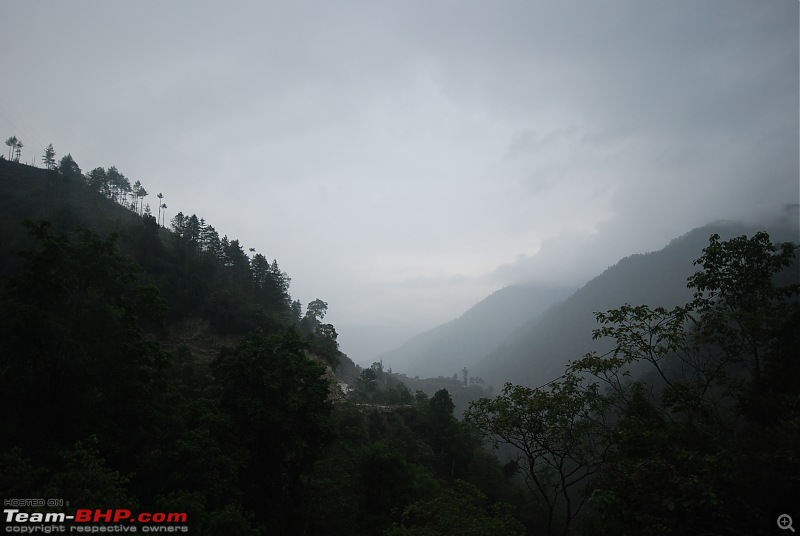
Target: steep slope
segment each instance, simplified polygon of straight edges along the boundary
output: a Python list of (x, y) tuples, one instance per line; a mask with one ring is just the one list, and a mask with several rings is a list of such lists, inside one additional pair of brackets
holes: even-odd
[(0, 227), (3, 231), (3, 239), (0, 243), (0, 278), (15, 271), (21, 264), (18, 252), (31, 246), (34, 242), (21, 224), (23, 220), (45, 219), (51, 222), (56, 230), (65, 231), (82, 227), (91, 228), (102, 234), (108, 234), (121, 228), (138, 224), (142, 220), (132, 212), (88, 189), (82, 182), (61, 176), (58, 172), (0, 159)]
[(461, 371), (464, 366), (468, 367), (491, 351), (516, 329), (534, 319), (550, 306), (568, 295), (569, 290), (565, 288), (536, 286), (514, 285), (498, 290), (474, 306), (456, 319), (413, 337), (395, 350), (382, 354), (385, 363), (410, 374), (422, 377), (449, 376)]
[[(723, 239), (744, 234), (751, 235), (760, 229), (736, 223), (723, 222), (696, 229), (677, 239), (659, 251), (627, 257), (594, 278), (565, 301), (551, 308), (538, 319), (526, 324), (509, 337), (503, 345), (475, 364), (472, 372), (497, 388), (508, 382), (535, 387), (561, 375), (565, 364), (593, 350), (602, 353), (611, 349), (611, 340), (592, 341), (592, 332), (597, 326), (594, 313), (614, 308), (626, 303), (669, 307), (684, 303), (692, 298), (692, 290), (687, 288), (686, 279), (697, 270), (691, 262), (700, 256), (711, 234), (718, 233)], [(777, 228), (769, 231), (773, 241), (798, 241), (797, 229)]]
[[(19, 271), (23, 261), (18, 252), (39, 247), (22, 220), (47, 220), (55, 232), (70, 234), (81, 228), (90, 229), (101, 236), (118, 235), (117, 246), (122, 254), (142, 267), (144, 280), (154, 284), (168, 304), (164, 325), (156, 335), (171, 351), (183, 347), (205, 364), (223, 347), (235, 344), (243, 334), (257, 328), (269, 333), (293, 323), (287, 276), (274, 264), (275, 270), (260, 274), (261, 286), (254, 288), (255, 267), (236, 240), (231, 240), (225, 249), (214, 254), (158, 225), (153, 217), (141, 216), (92, 188), (84, 176), (77, 174), (73, 176), (0, 159), (0, 227), (3, 231), (3, 239), (0, 243), (0, 290), (7, 279)], [(348, 378), (355, 376), (355, 365), (345, 356), (341, 356), (342, 373)], [(285, 288), (273, 283), (280, 276), (284, 276)]]

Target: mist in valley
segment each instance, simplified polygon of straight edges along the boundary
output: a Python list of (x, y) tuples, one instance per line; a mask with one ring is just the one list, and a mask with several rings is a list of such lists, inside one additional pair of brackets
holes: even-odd
[[(1, 22), (0, 131), (7, 147), (0, 156), (0, 366), (6, 438), (0, 441), (0, 496), (66, 498), (76, 507), (182, 512), (198, 534), (765, 534), (775, 529), (775, 511), (796, 515), (798, 398), (800, 191), (800, 8), (792, 0), (459, 2), (170, 2), (163, 5), (86, 0), (63, 3), (5, 3)], [(17, 525), (27, 522), (27, 511), (6, 518)]]

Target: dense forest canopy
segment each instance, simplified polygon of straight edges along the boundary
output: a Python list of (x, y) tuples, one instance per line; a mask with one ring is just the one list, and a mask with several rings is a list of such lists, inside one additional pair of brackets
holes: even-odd
[[(453, 394), (444, 388), (431, 395), (412, 390), (379, 363), (351, 375), (351, 393), (340, 389), (341, 371), (353, 365), (339, 349), (335, 327), (324, 322), (329, 303), (315, 298), (304, 311), (289, 293), (289, 278), (276, 263), (219, 233), (199, 216), (177, 213), (165, 228), (163, 194), (155, 216), (144, 201), (148, 194), (138, 179), (133, 185), (113, 166), (83, 173), (70, 155), (57, 162), (49, 146), (42, 170), (0, 158), (3, 222), (8, 238), (1, 251), (0, 340), (0, 399), (4, 432), (0, 440), (0, 489), (4, 497), (59, 497), (70, 501), (70, 508), (120, 508), (156, 512), (186, 512), (191, 532), (202, 534), (371, 534), (404, 535), (461, 534), (760, 534), (772, 530), (775, 508), (792, 508), (791, 498), (800, 496), (800, 395), (797, 354), (800, 341), (796, 244), (774, 243), (765, 232), (724, 241), (714, 234), (699, 255), (689, 283), (694, 299), (682, 305), (628, 304), (597, 314), (595, 337), (613, 340), (612, 352), (575, 357), (560, 377), (537, 389), (508, 383), (499, 395), (474, 401), (463, 420), (457, 419)], [(450, 382), (451, 390), (482, 389), (466, 367)], [(501, 460), (485, 446), (498, 446)]]

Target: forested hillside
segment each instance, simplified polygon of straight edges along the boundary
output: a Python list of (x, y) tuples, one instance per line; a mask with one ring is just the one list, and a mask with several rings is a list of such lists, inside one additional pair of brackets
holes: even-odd
[[(689, 233), (660, 252), (622, 260), (541, 319), (558, 318), (558, 310), (597, 308), (592, 326), (553, 323), (547, 330), (561, 338), (587, 339), (582, 352), (565, 363), (555, 349), (538, 342), (524, 352), (553, 367), (552, 376), (535, 388), (525, 385), (525, 362), (496, 396), (476, 399), (459, 421), (452, 393), (481, 395), (472, 370), (441, 380), (442, 388), (431, 395), (412, 390), (379, 362), (359, 373), (339, 350), (333, 325), (323, 323), (328, 304), (317, 298), (303, 310), (289, 295), (289, 278), (272, 262), (215, 231), (198, 216), (175, 216), (167, 230), (137, 196), (107, 180), (108, 170), (82, 173), (71, 158), (56, 169), (41, 170), (0, 159), (4, 233), (0, 311), (0, 401), (5, 432), (0, 438), (0, 490), (5, 498), (64, 498), (68, 512), (88, 508), (183, 513), (190, 533), (217, 535), (322, 534), (430, 535), (559, 534), (768, 534), (778, 513), (796, 513), (791, 499), (800, 495), (798, 348), (800, 344), (800, 290), (796, 243), (775, 241), (763, 231), (724, 238), (706, 228)], [(344, 370), (351, 389), (342, 389), (332, 371)], [(484, 447), (500, 448), (502, 462)], [(50, 510), (33, 506), (22, 516)]]
[(482, 300), (456, 319), (413, 337), (396, 349), (384, 353), (380, 356), (388, 362), (396, 363), (398, 368), (411, 374), (423, 377), (450, 376), (454, 373), (460, 374), (464, 367), (471, 368), (475, 362), (486, 356), (519, 327), (536, 319), (548, 307), (567, 296), (568, 290), (564, 288), (522, 285), (512, 285), (499, 290)]
[(546, 532), (620, 535), (661, 534), (769, 534), (786, 527), (775, 525), (780, 515), (798, 516), (796, 497), (800, 496), (800, 459), (797, 446), (800, 441), (800, 301), (800, 279), (796, 243), (773, 243), (766, 232), (724, 239), (714, 233), (694, 262), (694, 272), (686, 279), (692, 295), (683, 304), (632, 301), (597, 313), (593, 339), (608, 341), (608, 351), (592, 351), (568, 363), (558, 377), (535, 388), (507, 383), (501, 395), (473, 403), (465, 418), (494, 443), (517, 453), (517, 468), (537, 502), (549, 512)]
[[(707, 244), (709, 236), (715, 233), (726, 239), (741, 235), (752, 235), (760, 229), (734, 222), (721, 222), (696, 229), (676, 239), (659, 251), (634, 255), (621, 260), (590, 281), (561, 303), (554, 306), (539, 317), (528, 321), (472, 367), (473, 373), (484, 378), (489, 384), (499, 387), (508, 381), (533, 387), (543, 384), (559, 376), (568, 362), (576, 360), (591, 350), (603, 353), (611, 349), (613, 343), (608, 340), (593, 341), (592, 332), (597, 326), (596, 313), (619, 307), (625, 303), (658, 304), (665, 307), (674, 307), (691, 299), (692, 291), (687, 285), (687, 279), (696, 269), (692, 263)], [(784, 226), (769, 230), (777, 241), (799, 241), (798, 228)]]
[(134, 511), (187, 513), (189, 531), (198, 534), (406, 534), (424, 530), (482, 534), (515, 534), (539, 523), (515, 482), (482, 447), (477, 435), (455, 419), (452, 399), (444, 388), (430, 397), (395, 382), (364, 384), (348, 399), (331, 371), (354, 380), (359, 374), (338, 347), (334, 326), (322, 323), (328, 304), (317, 298), (305, 311), (289, 295), (289, 278), (276, 264), (217, 232), (199, 217), (179, 215), (165, 223), (161, 210), (153, 213), (119, 170), (98, 168), (84, 175), (70, 156), (59, 166), (39, 169), (0, 159), (0, 216), (5, 237), (0, 255), (0, 399), (4, 429), (0, 443), (0, 490), (4, 497), (53, 497), (66, 500), (71, 508), (122, 508)]
[(140, 208), (139, 199), (125, 192), (131, 189), (130, 182), (112, 165), (108, 171), (98, 167), (84, 176), (78, 171), (42, 170), (4, 160), (0, 165), (0, 185), (3, 197), (3, 226), (7, 231), (0, 265), (3, 274), (11, 274), (20, 264), (16, 252), (33, 244), (32, 238), (22, 225), (23, 220), (47, 220), (55, 233), (71, 232), (81, 228), (90, 229), (102, 236), (117, 234), (120, 251), (141, 266), (152, 283), (156, 284), (169, 304), (166, 314), (170, 324), (189, 319), (203, 319), (220, 335), (240, 335), (255, 327), (276, 327), (299, 320), (298, 303), (293, 306), (289, 293), (289, 278), (273, 260), (270, 264), (261, 253), (249, 258), (238, 240), (219, 236), (214, 228), (194, 215), (187, 217), (180, 213), (169, 221), (159, 224), (149, 208)]

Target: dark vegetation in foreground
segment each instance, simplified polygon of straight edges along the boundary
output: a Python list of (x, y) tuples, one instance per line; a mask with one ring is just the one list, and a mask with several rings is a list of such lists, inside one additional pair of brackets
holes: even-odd
[(335, 328), (321, 322), (328, 304), (314, 299), (303, 316), (289, 295), (289, 277), (272, 264), (245, 255), (237, 240), (221, 239), (220, 249), (199, 238), (180, 218), (169, 232), (137, 205), (122, 206), (115, 190), (81, 174), (38, 169), (0, 159), (3, 226), (7, 240), (0, 257), (4, 285), (0, 305), (0, 400), (4, 430), (0, 442), (0, 489), (3, 497), (57, 497), (70, 501), (72, 508), (127, 508), (133, 511), (187, 512), (193, 534), (404, 534), (419, 527), (475, 534), (524, 532), (516, 512), (526, 512), (525, 497), (473, 433), (453, 416), (453, 400), (444, 389), (432, 396), (393, 387), (404, 404), (387, 412), (378, 403), (396, 396), (370, 385), (364, 406), (344, 398), (330, 370), (339, 369), (355, 379), (355, 366), (338, 350)]
[[(615, 350), (601, 356), (591, 353), (569, 364), (561, 377), (537, 389), (507, 384), (501, 395), (472, 402), (463, 422), (455, 418), (452, 395), (443, 389), (431, 396), (411, 391), (376, 365), (358, 374), (337, 346), (335, 328), (322, 322), (327, 305), (319, 299), (309, 304), (305, 316), (289, 295), (289, 279), (276, 265), (245, 254), (237, 241), (195, 231), (199, 218), (178, 218), (167, 232), (134, 195), (127, 210), (120, 207), (119, 195), (70, 164), (46, 171), (0, 160), (3, 229), (8, 239), (0, 252), (3, 288), (0, 306), (0, 400), (4, 432), (0, 440), (0, 491), (4, 497), (61, 497), (81, 508), (128, 508), (134, 511), (187, 512), (193, 534), (374, 534), (403, 535), (472, 534), (761, 534), (773, 530), (773, 513), (800, 495), (800, 326), (796, 245), (772, 243), (765, 233), (723, 241), (713, 235), (688, 283), (695, 292), (693, 301), (671, 309), (629, 304), (599, 314), (595, 338), (612, 338)], [(342, 395), (330, 370), (339, 368), (355, 380), (356, 392), (349, 398)], [(484, 440), (502, 447), (511, 460), (504, 465), (482, 447)]]

